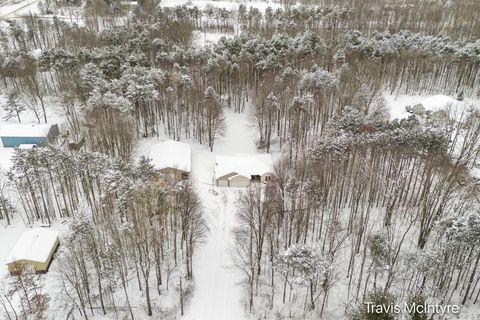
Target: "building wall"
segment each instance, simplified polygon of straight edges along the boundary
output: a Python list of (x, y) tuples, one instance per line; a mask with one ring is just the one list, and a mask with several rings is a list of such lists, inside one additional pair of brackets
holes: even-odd
[(270, 173), (268, 173), (261, 176), (261, 181), (262, 183), (266, 183), (270, 181), (272, 177), (272, 174)]
[(250, 183), (250, 179), (246, 177), (242, 176), (238, 176), (231, 178), (229, 181), (229, 186), (232, 187), (247, 187)]
[(173, 168), (166, 168), (158, 170), (160, 171), (160, 172), (173, 178), (176, 180), (187, 180), (182, 178), (184, 177), (182, 176), (186, 175), (188, 180), (190, 177), (190, 173), (185, 171)]
[(216, 180), (216, 185), (219, 187), (247, 187), (250, 183), (250, 179), (246, 177), (240, 176), (238, 176), (230, 179), (223, 177), (222, 177)]
[(59, 133), (59, 129), (57, 124), (50, 126), (48, 135), (44, 137), (25, 137), (9, 136), (1, 137), (2, 143), (4, 147), (17, 147), (22, 144), (32, 144), (43, 145), (48, 143), (49, 141), (52, 142), (58, 137)]
[(217, 186), (222, 187), (228, 187), (228, 181), (229, 183), (228, 179), (217, 179), (217, 184), (216, 182)]
[(49, 256), (46, 262), (42, 265), (42, 269), (41, 269), (37, 271), (41, 271), (45, 272), (49, 270), (48, 269), (53, 259), (53, 257), (58, 248), (60, 243), (58, 237), (57, 237), (56, 241), (50, 252)]
[(238, 174), (236, 172), (232, 172), (228, 174), (222, 176), (217, 179), (216, 180), (216, 185), (222, 187), (228, 187), (229, 185), (229, 178), (234, 176)]
[[(232, 173), (221, 177), (217, 179), (216, 180), (216, 185), (220, 187), (245, 187), (249, 186), (251, 182), (250, 178), (242, 176), (232, 177), (237, 174), (236, 173)], [(270, 181), (272, 174), (268, 173), (261, 176), (259, 180), (263, 183), (266, 183)]]
[(48, 141), (47, 137), (1, 137), (2, 143), (4, 147), (17, 147), (22, 144), (35, 144), (39, 145), (46, 144)]

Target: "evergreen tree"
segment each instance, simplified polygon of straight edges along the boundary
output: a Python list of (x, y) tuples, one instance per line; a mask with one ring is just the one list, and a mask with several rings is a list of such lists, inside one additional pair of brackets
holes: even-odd
[(16, 117), (19, 123), (21, 123), (21, 121), (20, 114), (24, 111), (26, 110), (25, 106), (19, 102), (19, 96), (18, 92), (14, 91), (9, 91), (7, 94), (7, 100), (3, 107), (6, 113), (3, 118), (5, 119), (3, 120), (9, 120), (12, 118)]

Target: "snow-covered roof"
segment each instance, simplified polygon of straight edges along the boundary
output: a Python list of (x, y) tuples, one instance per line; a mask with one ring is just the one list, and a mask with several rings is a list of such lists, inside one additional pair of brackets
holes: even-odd
[(188, 172), (192, 171), (191, 170), (191, 148), (189, 144), (171, 140), (170, 140), (155, 144), (151, 147), (149, 156), (152, 160), (153, 165), (158, 169), (172, 168), (177, 169)]
[(430, 110), (435, 111), (439, 109), (444, 109), (450, 106), (452, 106), (458, 103), (459, 101), (451, 97), (444, 95), (436, 95), (427, 98), (421, 101), (421, 103), (426, 110)]
[(20, 149), (31, 149), (37, 147), (37, 145), (35, 144), (21, 144), (17, 147)]
[(49, 132), (52, 125), (50, 124), (17, 124), (7, 123), (2, 126), (0, 132), (0, 136), (3, 137), (47, 137)]
[(18, 261), (26, 260), (45, 263), (48, 259), (52, 249), (58, 238), (58, 233), (57, 231), (45, 228), (36, 228), (25, 232), (21, 236), (5, 261), (7, 264)]
[(248, 155), (250, 154), (237, 154), (239, 155), (225, 156), (216, 156), (215, 177), (217, 179), (229, 174), (234, 173), (242, 176), (249, 177), (252, 175), (263, 175), (267, 173), (271, 173), (273, 169), (273, 161), (270, 154)]

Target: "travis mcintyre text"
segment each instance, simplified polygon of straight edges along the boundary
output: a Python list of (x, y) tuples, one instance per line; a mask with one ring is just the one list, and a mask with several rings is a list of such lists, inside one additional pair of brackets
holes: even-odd
[(410, 303), (406, 303), (402, 305), (398, 304), (385, 305), (381, 304), (378, 305), (371, 302), (365, 302), (367, 309), (367, 313), (384, 314), (431, 314), (439, 315), (452, 314), (458, 314), (460, 310), (459, 305), (451, 305), (429, 304), (426, 303), (422, 304)]

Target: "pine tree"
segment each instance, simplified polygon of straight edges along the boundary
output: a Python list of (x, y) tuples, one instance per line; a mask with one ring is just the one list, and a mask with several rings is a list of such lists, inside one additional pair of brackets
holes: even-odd
[[(420, 294), (415, 294), (417, 295), (414, 295), (409, 298), (407, 303), (409, 306), (414, 305), (423, 305), (426, 303), (426, 299), (424, 295)], [(428, 314), (426, 313), (418, 313), (415, 308), (414, 308), (412, 312), (410, 314), (411, 320), (427, 320), (428, 318)]]
[(21, 123), (21, 121), (20, 114), (24, 111), (26, 110), (25, 106), (19, 102), (19, 96), (18, 92), (14, 91), (11, 91), (7, 93), (7, 100), (3, 107), (6, 113), (3, 118), (8, 121), (12, 118), (16, 117), (19, 123)]

